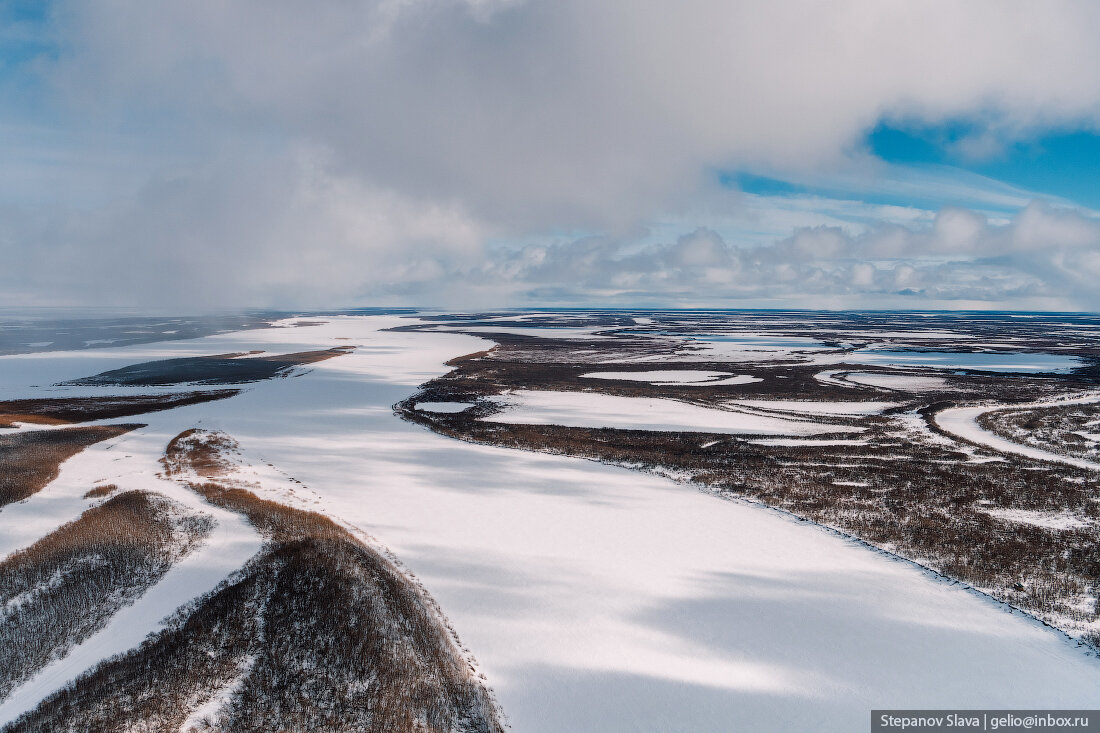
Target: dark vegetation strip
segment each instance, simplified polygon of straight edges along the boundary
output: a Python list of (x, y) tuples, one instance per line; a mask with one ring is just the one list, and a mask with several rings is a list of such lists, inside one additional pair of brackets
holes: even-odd
[(10, 503), (20, 501), (38, 492), (58, 475), (60, 464), (90, 445), (125, 433), (142, 426), (131, 424), (31, 431), (0, 435), (0, 507)]
[(14, 423), (63, 424), (124, 417), (228, 398), (239, 394), (239, 390), (211, 390), (207, 391), (153, 395), (31, 399), (0, 401), (0, 427), (11, 427)]
[(267, 538), (265, 549), (228, 582), (181, 613), (168, 628), (131, 653), (101, 665), (12, 724), (7, 731), (179, 730), (190, 712), (222, 690), (228, 690), (226, 704), (200, 729), (226, 731), (373, 731), (377, 732), (438, 731), (493, 733), (503, 730), (489, 695), (458, 650), (447, 628), (419, 591), (394, 565), (324, 516), (265, 500), (232, 484), (223, 455), (236, 447), (226, 436), (189, 431), (172, 440), (164, 458), (168, 475), (198, 479), (191, 487), (216, 505), (244, 514)]
[(348, 345), (328, 349), (277, 355), (241, 357), (247, 355), (229, 354), (161, 360), (135, 364), (65, 383), (71, 385), (121, 386), (161, 386), (187, 383), (200, 384), (226, 384), (254, 382), (287, 375), (294, 369), (348, 353), (355, 348)]
[(165, 574), (172, 564), (200, 542), (212, 528), (211, 518), (182, 513), (179, 507), (159, 495), (129, 490), (85, 512), (76, 520), (61, 527), (29, 547), (0, 562), (0, 699), (5, 696), (19, 683), (103, 627), (118, 609), (136, 599)]

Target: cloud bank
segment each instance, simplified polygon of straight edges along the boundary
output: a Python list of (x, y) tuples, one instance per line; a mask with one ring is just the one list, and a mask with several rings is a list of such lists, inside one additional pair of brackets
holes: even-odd
[(740, 305), (844, 308), (877, 307), (906, 308), (955, 308), (996, 307), (1047, 310), (1100, 309), (1100, 295), (1094, 286), (1100, 276), (1100, 220), (1034, 203), (1008, 224), (991, 224), (982, 215), (963, 209), (943, 209), (929, 225), (881, 224), (857, 234), (835, 226), (802, 228), (775, 244), (750, 247), (733, 246), (711, 229), (700, 228), (673, 241), (640, 248), (603, 236), (497, 253), (473, 270), (452, 275), (465, 289), (512, 290), (515, 300), (528, 305), (599, 302), (692, 307), (734, 307)]
[[(376, 0), (305, 4), (287, 0), (172, 3), (124, 0), (93, 3), (56, 1), (42, 30), (53, 52), (21, 61), (6, 78), (9, 101), (0, 109), (6, 129), (48, 131), (12, 137), (2, 155), (10, 171), (0, 183), (0, 281), (9, 299), (201, 307), (220, 305), (335, 305), (397, 298), (504, 303), (558, 297), (668, 300), (780, 299), (811, 294), (873, 303), (876, 298), (1008, 300), (1058, 298), (1085, 308), (1091, 296), (1072, 285), (1075, 272), (1089, 272), (1097, 237), (1088, 216), (1028, 207), (1008, 226), (948, 208), (930, 229), (882, 226), (869, 233), (826, 228), (799, 230), (764, 248), (705, 233), (712, 207), (736, 214), (738, 198), (716, 190), (716, 170), (747, 168), (802, 175), (843, 174), (873, 180), (880, 170), (861, 147), (864, 134), (882, 119), (948, 120), (963, 117), (984, 122), (968, 145), (977, 151), (1048, 128), (1100, 129), (1100, 6), (1091, 2), (934, 1), (840, 0), (829, 3), (613, 0)], [(683, 239), (639, 249), (638, 236), (648, 222), (672, 214), (685, 223)], [(548, 247), (522, 246), (533, 236), (563, 230), (597, 234)]]

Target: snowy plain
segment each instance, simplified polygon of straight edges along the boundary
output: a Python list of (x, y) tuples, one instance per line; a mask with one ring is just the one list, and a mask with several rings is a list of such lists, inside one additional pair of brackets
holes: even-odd
[(949, 382), (945, 379), (938, 377), (897, 374), (867, 373), (852, 372), (845, 376), (846, 381), (858, 384), (894, 390), (901, 390), (919, 392), (945, 388)]
[[(1100, 664), (1061, 635), (1025, 616), (903, 561), (761, 506), (719, 499), (668, 479), (583, 460), (452, 441), (396, 417), (390, 407), (447, 369), (443, 361), (492, 344), (467, 335), (381, 331), (408, 322), (394, 317), (346, 317), (316, 327), (247, 331), (162, 346), (166, 356), (264, 349), (277, 353), (356, 344), (356, 352), (317, 364), (305, 375), (250, 385), (241, 396), (141, 417), (150, 427), (132, 435), (120, 460), (96, 446), (66, 463), (63, 474), (125, 481), (123, 488), (161, 489), (150, 461), (175, 433), (194, 426), (227, 431), (258, 466), (274, 465), (261, 479), (262, 492), (325, 512), (390, 549), (436, 599), (492, 684), (514, 731), (865, 730), (871, 708), (1095, 707), (1100, 704)], [(29, 357), (16, 365), (0, 357), (0, 385), (14, 393), (45, 381)], [(80, 377), (108, 368), (78, 353), (48, 356), (53, 379)], [(125, 348), (112, 353), (119, 365), (160, 357), (156, 345), (143, 345), (137, 359)], [(40, 492), (42, 508), (65, 484)], [(10, 506), (0, 513), (0, 524), (8, 525)]]
[(826, 416), (842, 416), (878, 414), (899, 404), (891, 402), (859, 401), (819, 401), (797, 400), (773, 400), (757, 399), (755, 400), (737, 400), (726, 403), (730, 406), (752, 408), (803, 415)]
[(580, 378), (634, 381), (646, 382), (660, 386), (706, 386), (748, 384), (763, 381), (758, 377), (747, 375), (736, 375), (726, 372), (683, 369), (685, 370), (661, 370), (618, 372), (593, 372), (580, 375)]
[(617, 396), (586, 392), (517, 390), (489, 399), (505, 410), (481, 419), (488, 421), (509, 424), (559, 425), (575, 427), (637, 429), (645, 430), (730, 433), (750, 435), (808, 435), (861, 432), (863, 428), (760, 414), (734, 407), (727, 409), (714, 409), (669, 399)]

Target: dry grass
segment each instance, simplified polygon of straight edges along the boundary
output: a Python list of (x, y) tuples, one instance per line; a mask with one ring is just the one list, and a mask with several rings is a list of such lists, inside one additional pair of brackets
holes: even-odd
[(14, 406), (5, 409), (3, 403), (0, 403), (0, 428), (11, 428), (15, 427), (19, 424), (48, 425), (58, 425), (69, 424), (71, 421), (28, 412), (22, 412), (14, 411)]
[(23, 500), (39, 491), (57, 476), (61, 463), (90, 445), (126, 433), (142, 425), (113, 425), (98, 427), (81, 427), (64, 429), (23, 432), (0, 436), (0, 506)]
[(108, 496), (120, 488), (114, 483), (97, 486), (95, 487), (84, 494), (84, 498), (91, 499), (96, 498), (100, 498)]
[(137, 598), (207, 534), (213, 526), (209, 519), (179, 513), (179, 508), (161, 496), (129, 490), (92, 509), (0, 563), (0, 698), (5, 695), (19, 682), (102, 627), (116, 610)]

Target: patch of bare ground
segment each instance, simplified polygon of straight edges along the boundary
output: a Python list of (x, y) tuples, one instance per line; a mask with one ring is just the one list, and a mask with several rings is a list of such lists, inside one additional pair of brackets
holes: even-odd
[(55, 425), (124, 417), (228, 398), (239, 394), (239, 390), (210, 390), (208, 391), (154, 395), (30, 399), (0, 401), (0, 427), (11, 427), (16, 423), (47, 424)]
[(71, 385), (122, 386), (164, 386), (182, 384), (200, 384), (204, 385), (246, 383), (287, 376), (295, 369), (348, 353), (355, 348), (351, 346), (340, 346), (327, 349), (276, 355), (258, 356), (247, 354), (227, 354), (169, 359), (135, 364), (65, 383)]
[[(759, 383), (714, 387), (683, 387), (579, 378), (592, 365), (637, 347), (581, 341), (571, 343), (493, 335), (501, 345), (489, 354), (452, 360), (453, 371), (422, 386), (420, 392), (395, 407), (400, 416), (448, 436), (479, 443), (588, 458), (685, 479), (716, 495), (743, 498), (778, 508), (906, 558), (1017, 607), (1083, 641), (1100, 647), (1100, 476), (1092, 472), (1015, 457), (990, 455), (936, 435), (925, 414), (970, 398), (1025, 402), (1090, 386), (1093, 377), (1083, 373), (1016, 377), (952, 373), (950, 392), (890, 393), (889, 400), (902, 403), (882, 415), (852, 416), (844, 421), (863, 428), (867, 445), (781, 444), (728, 435), (493, 423), (481, 420), (501, 407), (483, 398), (517, 389), (585, 391), (629, 397), (660, 397), (720, 407), (722, 401), (750, 396), (754, 399), (844, 401), (884, 398), (878, 390), (826, 384), (814, 378), (821, 366), (754, 363), (674, 364), (662, 361), (614, 365), (614, 371), (681, 368), (747, 373), (763, 378)], [(475, 408), (459, 413), (436, 413), (414, 409), (420, 401), (473, 402)], [(1058, 523), (1056, 517), (1073, 517), (1073, 521)]]
[(57, 476), (61, 463), (93, 444), (125, 433), (142, 426), (130, 424), (21, 432), (0, 436), (0, 506), (25, 499), (39, 491)]
[(469, 664), (433, 604), (392, 563), (326, 517), (263, 499), (232, 480), (234, 440), (222, 434), (188, 430), (171, 441), (163, 461), (168, 475), (185, 481), (215, 505), (243, 513), (267, 538), (266, 548), (229, 581), (179, 613), (169, 627), (133, 652), (100, 665), (11, 725), (8, 731), (211, 730), (222, 731), (453, 731), (491, 733), (504, 730), (489, 693)]
[(64, 525), (29, 547), (0, 562), (0, 699), (7, 695), (15, 686), (104, 626), (117, 609), (134, 601), (165, 574), (171, 565), (200, 544), (214, 526), (211, 517), (192, 514), (162, 496), (140, 491), (127, 491), (85, 512), (77, 520)]

